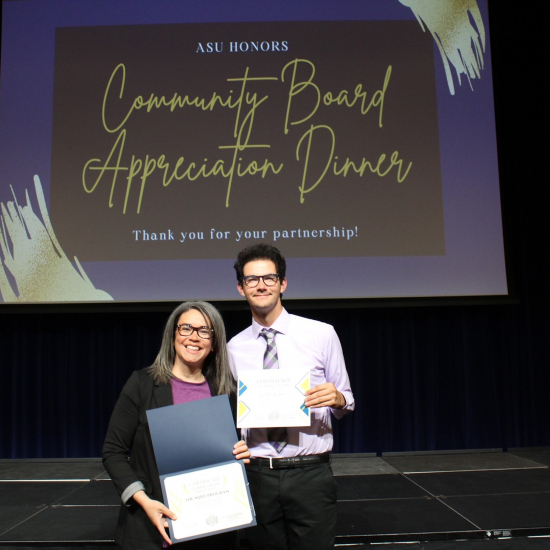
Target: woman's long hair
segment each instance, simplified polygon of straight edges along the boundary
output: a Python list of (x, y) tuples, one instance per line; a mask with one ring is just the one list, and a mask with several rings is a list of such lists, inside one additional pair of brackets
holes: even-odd
[(213, 350), (206, 359), (202, 369), (202, 373), (210, 384), (213, 395), (231, 394), (235, 389), (235, 384), (229, 366), (229, 362), (226, 344), (226, 336), (224, 324), (221, 316), (217, 309), (209, 303), (201, 301), (189, 301), (181, 304), (173, 311), (168, 320), (165, 327), (160, 350), (153, 365), (149, 368), (149, 372), (157, 383), (168, 384), (174, 376), (172, 372), (175, 360), (174, 340), (178, 321), (182, 314), (192, 309), (199, 311), (209, 322), (213, 330), (212, 339)]

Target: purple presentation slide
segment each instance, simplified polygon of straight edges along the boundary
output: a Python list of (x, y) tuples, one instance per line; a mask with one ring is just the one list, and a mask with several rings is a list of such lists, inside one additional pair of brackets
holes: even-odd
[(240, 249), (260, 241), (276, 245), (287, 259), (288, 299), (502, 296), (508, 294), (501, 217), (487, 3), (398, 0), (338, 1), (166, 0), (34, 0), (3, 3), (0, 98), (0, 303), (117, 302), (238, 299), (233, 263)]

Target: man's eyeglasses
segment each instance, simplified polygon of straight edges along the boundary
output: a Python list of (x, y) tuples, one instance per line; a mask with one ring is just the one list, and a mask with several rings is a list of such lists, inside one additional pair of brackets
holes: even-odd
[(262, 276), (250, 275), (242, 278), (243, 281), (246, 286), (252, 288), (256, 287), (259, 283), (260, 279), (263, 280), (264, 284), (268, 287), (274, 286), (279, 279), (279, 274), (269, 274)]
[(193, 332), (196, 332), (200, 338), (205, 339), (210, 339), (213, 332), (215, 332), (211, 328), (204, 326), (199, 327), (195, 327), (189, 324), (182, 324), (177, 326), (177, 330), (181, 337), (191, 336)]

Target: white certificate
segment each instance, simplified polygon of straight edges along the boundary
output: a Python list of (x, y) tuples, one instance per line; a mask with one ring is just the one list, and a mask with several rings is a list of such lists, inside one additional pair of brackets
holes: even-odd
[(177, 515), (177, 521), (169, 521), (172, 541), (177, 542), (187, 539), (196, 538), (255, 524), (251, 501), (245, 479), (244, 466), (239, 462), (234, 462), (163, 477), (164, 491), (168, 508)]
[(310, 372), (308, 367), (298, 369), (272, 369), (244, 370), (239, 372), (238, 391), (237, 428), (243, 428), (311, 426), (309, 410), (304, 404), (305, 394), (310, 386)]

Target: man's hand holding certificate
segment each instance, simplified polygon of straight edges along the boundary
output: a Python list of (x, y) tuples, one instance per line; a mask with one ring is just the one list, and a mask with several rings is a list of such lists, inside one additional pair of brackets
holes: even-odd
[(309, 410), (304, 403), (305, 395), (310, 385), (310, 375), (309, 368), (289, 370), (281, 369), (244, 370), (239, 372), (238, 393), (237, 427), (242, 428), (311, 426)]

